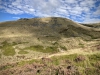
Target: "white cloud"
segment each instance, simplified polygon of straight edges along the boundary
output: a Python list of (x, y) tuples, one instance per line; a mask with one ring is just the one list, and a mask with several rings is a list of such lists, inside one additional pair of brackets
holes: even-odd
[(65, 0), (66, 3), (77, 3), (77, 1), (75, 0)]
[(86, 19), (82, 22), (85, 23), (100, 23), (100, 19), (94, 19), (96, 18), (92, 19), (88, 18), (89, 19)]
[(93, 16), (89, 15), (85, 15), (83, 23), (95, 23), (99, 22), (100, 24), (100, 19), (98, 18), (93, 18)]
[(22, 14), (24, 12), (20, 10), (15, 8), (13, 9), (9, 9), (5, 8), (6, 12), (8, 12), (12, 14)]
[[(96, 17), (100, 15), (100, 6), (98, 7), (95, 6), (95, 3), (100, 0), (9, 0), (6, 2), (2, 0), (0, 0), (0, 9), (2, 9), (8, 13), (15, 14), (21, 14), (25, 13), (33, 15), (40, 17), (47, 17), (51, 16), (64, 17), (68, 18), (73, 19), (78, 22), (77, 17), (81, 17), (80, 19), (84, 20), (82, 21), (85, 22), (89, 21), (89, 22), (93, 20), (97, 20), (96, 18), (92, 19), (92, 18), (96, 16)], [(92, 8), (97, 9), (92, 11), (91, 10)], [(88, 19), (84, 19), (87, 18), (88, 15), (89, 16)], [(100, 19), (100, 18), (98, 19), (99, 21)], [(72, 17), (69, 16), (74, 16)]]
[(92, 14), (95, 14), (93, 15), (100, 16), (100, 6), (98, 7), (97, 7), (96, 11)]
[(11, 18), (20, 19), (20, 17), (19, 17), (13, 17)]

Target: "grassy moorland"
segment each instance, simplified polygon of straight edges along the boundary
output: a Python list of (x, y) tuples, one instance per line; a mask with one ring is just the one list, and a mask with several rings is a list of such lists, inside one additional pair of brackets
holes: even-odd
[(99, 75), (100, 73), (100, 27), (99, 29), (100, 24), (99, 23), (93, 24), (81, 24), (74, 22), (71, 20), (65, 18), (55, 17), (49, 17), (45, 18), (40, 18), (24, 19), (20, 19), (16, 21), (12, 21), (4, 22), (0, 23), (0, 75), (46, 75)]

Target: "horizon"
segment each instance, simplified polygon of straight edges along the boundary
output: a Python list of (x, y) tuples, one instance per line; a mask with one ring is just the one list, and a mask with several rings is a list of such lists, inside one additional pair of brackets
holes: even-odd
[[(26, 18), (24, 17), (22, 18), (21, 18), (13, 20), (4, 21), (0, 22), (1, 23), (14, 21), (17, 21), (21, 19), (22, 19)], [(92, 23), (94, 22), (89, 23), (85, 23), (77, 22), (75, 23), (84, 24), (93, 24), (100, 23), (100, 22), (96, 22)], [(35, 17), (33, 18), (27, 18), (25, 19), (29, 19), (42, 18), (54, 18), (52, 17)], [(71, 20), (71, 19), (62, 17), (53, 17), (56, 18), (62, 18)], [(72, 20), (74, 23), (75, 21)]]
[(58, 17), (67, 18), (79, 23), (99, 23), (100, 21), (100, 1), (98, 0), (88, 0), (90, 1), (84, 0), (76, 0), (78, 1), (74, 0), (69, 0), (71, 1), (63, 0), (40, 0), (42, 1), (38, 0), (11, 0), (13, 1), (9, 0), (6, 1), (0, 0), (0, 22), (10, 21), (17, 20), (21, 18), (36, 18), (51, 17)]

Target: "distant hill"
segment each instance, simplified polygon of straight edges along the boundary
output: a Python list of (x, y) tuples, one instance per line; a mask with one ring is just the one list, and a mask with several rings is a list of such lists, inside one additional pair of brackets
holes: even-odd
[(100, 23), (92, 23), (90, 24), (81, 24), (89, 27), (97, 28), (100, 29)]
[[(60, 18), (54, 17), (49, 17), (47, 18), (39, 18), (27, 19), (27, 18), (16, 20), (18, 21), (12, 21), (0, 23), (0, 36), (5, 35), (5, 36), (9, 35), (13, 35), (11, 36), (16, 37), (17, 34), (27, 35), (28, 34), (35, 35), (35, 36), (40, 38), (55, 37), (60, 38), (61, 36), (70, 37), (75, 37), (90, 38), (100, 38), (100, 30), (98, 29), (94, 29), (97, 27), (99, 27), (100, 26), (99, 24), (93, 25), (94, 24), (88, 25), (90, 24), (85, 24), (84, 26), (75, 22), (74, 22), (71, 20), (64, 18), (62, 18), (58, 17)], [(93, 26), (94, 28), (90, 28)]]

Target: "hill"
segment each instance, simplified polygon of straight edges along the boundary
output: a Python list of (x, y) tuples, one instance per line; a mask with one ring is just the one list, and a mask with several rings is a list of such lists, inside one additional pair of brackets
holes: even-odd
[[(0, 23), (0, 75), (8, 75), (5, 73), (16, 75), (32, 75), (33, 73), (36, 75), (38, 74), (43, 75), (47, 75), (48, 71), (50, 74), (48, 74), (48, 75), (52, 75), (52, 74), (56, 75), (60, 74), (61, 75), (69, 75), (66, 73), (70, 73), (70, 75), (76, 74), (77, 75), (88, 75), (90, 74), (97, 75), (99, 69), (98, 65), (100, 66), (99, 62), (100, 60), (100, 54), (99, 56), (100, 50), (100, 29), (94, 26), (94, 24), (92, 25), (93, 27), (90, 26), (85, 24), (80, 24), (73, 21), (69, 19), (58, 17), (48, 17), (46, 18), (30, 18), (32, 19), (22, 18), (21, 19), (14, 21), (9, 21)], [(16, 68), (16, 70), (18, 71), (14, 72)], [(88, 73), (91, 71), (92, 73)], [(99, 24), (95, 24), (98, 25), (99, 27)], [(93, 68), (93, 69), (91, 68), (92, 66)], [(86, 70), (88, 69), (89, 71)]]
[[(68, 37), (82, 37), (84, 39), (96, 38), (100, 38), (100, 30), (98, 29), (93, 28), (86, 26), (84, 26), (80, 24), (74, 22), (68, 19), (63, 18), (51, 17), (52, 18), (48, 17), (50, 18), (43, 18), (27, 19), (19, 19), (18, 21), (14, 21), (6, 22), (0, 24), (0, 32), (1, 30), (0, 35), (1, 35), (0, 38), (3, 35), (4, 36), (17, 37), (17, 35), (21, 36), (25, 36), (26, 34), (30, 35), (34, 36), (33, 35), (41, 39), (47, 37), (45, 38), (49, 37), (47, 38), (53, 38), (55, 37), (57, 39), (61, 38), (61, 36)], [(96, 34), (98, 35), (95, 35)]]
[(98, 28), (100, 29), (100, 23), (93, 23), (89, 24), (81, 24), (89, 27)]

